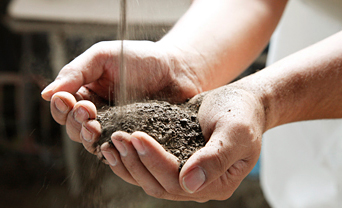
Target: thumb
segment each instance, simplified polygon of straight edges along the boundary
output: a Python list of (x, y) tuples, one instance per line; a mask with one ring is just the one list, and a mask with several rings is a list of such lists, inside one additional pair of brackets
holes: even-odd
[[(230, 183), (235, 183), (229, 186), (237, 186), (242, 180), (249, 172), (248, 165), (248, 161), (241, 160), (241, 154), (239, 150), (235, 148), (233, 144), (229, 143), (226, 137), (214, 133), (211, 137), (206, 146), (201, 149), (192, 155), (182, 168), (180, 175), (180, 183), (183, 190), (189, 193), (194, 193), (199, 191), (203, 189), (214, 181), (218, 179), (222, 176), (227, 177), (223, 180), (226, 180)], [(221, 187), (227, 184), (220, 184)]]
[[(59, 73), (56, 79), (51, 83), (42, 91), (41, 95), (45, 100), (50, 101), (53, 94), (60, 91), (65, 91), (74, 94), (79, 90), (82, 85), (88, 84), (95, 81), (100, 78), (104, 71), (106, 64), (111, 65), (107, 62), (110, 60), (113, 62), (110, 57), (110, 49), (107, 44), (105, 42), (101, 42), (94, 45), (87, 50), (82, 54), (76, 58), (71, 62), (63, 67)], [(111, 75), (108, 76), (112, 77)]]

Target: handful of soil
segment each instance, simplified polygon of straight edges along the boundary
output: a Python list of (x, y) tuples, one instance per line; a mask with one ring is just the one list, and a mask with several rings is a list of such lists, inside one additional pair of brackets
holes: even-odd
[(146, 133), (152, 137), (157, 141), (169, 152), (177, 157), (180, 163), (180, 169), (191, 155), (206, 144), (197, 117), (197, 115), (200, 103), (192, 103), (188, 102), (183, 104), (176, 105), (163, 101), (158, 101), (154, 100), (145, 102), (129, 104), (124, 106), (116, 106), (112, 107), (106, 106), (98, 110), (97, 120), (100, 122), (102, 130), (101, 136), (98, 145), (108, 142), (111, 143), (110, 137), (114, 131), (124, 131), (130, 133), (137, 131), (141, 131)]

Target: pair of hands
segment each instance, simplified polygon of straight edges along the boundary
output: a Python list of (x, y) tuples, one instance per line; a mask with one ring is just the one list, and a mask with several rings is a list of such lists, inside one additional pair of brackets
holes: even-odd
[[(125, 62), (128, 73), (127, 86), (129, 92), (135, 92), (136, 98), (148, 97), (153, 98), (160, 98), (167, 93), (169, 101), (180, 102), (188, 98), (193, 97), (190, 102), (196, 102), (199, 96), (204, 96), (198, 115), (199, 121), (204, 135), (207, 140), (206, 146), (191, 156), (179, 173), (177, 158), (165, 151), (161, 145), (148, 135), (142, 132), (137, 132), (130, 134), (123, 132), (115, 132), (111, 137), (115, 148), (106, 143), (101, 146), (101, 153), (107, 158), (107, 163), (114, 173), (129, 183), (142, 187), (146, 193), (152, 196), (171, 200), (204, 202), (210, 200), (223, 200), (229, 198), (243, 179), (252, 170), (258, 159), (261, 147), (261, 136), (264, 130), (265, 117), (262, 105), (256, 94), (250, 91), (240, 83), (226, 86), (195, 96), (202, 91), (200, 84), (204, 82), (197, 77), (195, 65), (190, 62), (197, 59), (191, 57), (174, 47), (145, 41), (126, 41), (125, 46)], [(42, 93), (42, 97), (46, 100), (51, 101), (51, 113), (54, 119), (61, 125), (66, 125), (68, 135), (74, 141), (82, 143), (89, 152), (95, 153), (94, 145), (97, 141), (101, 132), (101, 126), (96, 120), (96, 106), (113, 96), (113, 89), (120, 84), (112, 78), (118, 76), (120, 47), (120, 42), (116, 41), (97, 43), (63, 68), (54, 82), (47, 86)]]

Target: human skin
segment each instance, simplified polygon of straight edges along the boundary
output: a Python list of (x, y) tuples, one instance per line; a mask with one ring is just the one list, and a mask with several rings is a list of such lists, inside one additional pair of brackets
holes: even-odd
[[(169, 101), (180, 102), (202, 92), (214, 89), (231, 81), (251, 63), (265, 47), (285, 7), (286, 1), (260, 0), (217, 0), (213, 1), (197, 0), (170, 32), (161, 40), (156, 43), (139, 41), (125, 41), (125, 55), (126, 67), (131, 76), (127, 81), (128, 90), (135, 93), (137, 98), (150, 97), (159, 98), (166, 93)], [(243, 89), (223, 87), (209, 93), (203, 103), (199, 114), (201, 126), (208, 142), (206, 146), (191, 157), (179, 174), (177, 160), (150, 137), (141, 131), (130, 135), (123, 132), (114, 133), (112, 137), (115, 148), (105, 144), (101, 147), (101, 152), (106, 158), (113, 172), (128, 182), (142, 187), (148, 195), (173, 200), (190, 200), (203, 202), (212, 199), (228, 199), (242, 180), (254, 166), (259, 156), (263, 127), (251, 125), (263, 121), (262, 102)], [(101, 130), (99, 123), (94, 120), (96, 116), (96, 102), (114, 97), (112, 89), (119, 84), (112, 78), (117, 76), (119, 63), (120, 42), (115, 41), (96, 44), (63, 68), (55, 80), (42, 93), (42, 97), (51, 102), (51, 114), (58, 123), (66, 126), (69, 137), (74, 141), (81, 142), (89, 152), (94, 152), (93, 143), (97, 141)], [(205, 109), (213, 98), (217, 101), (210, 111)], [(223, 107), (232, 110), (226, 115), (220, 115)], [(229, 116), (233, 118), (227, 123), (224, 118)], [(214, 95), (224, 94), (221, 100)]]
[[(251, 147), (257, 147), (261, 142), (261, 134), (274, 127), (293, 122), (317, 119), (333, 119), (342, 117), (342, 85), (342, 31), (332, 36), (316, 44), (283, 59), (264, 69), (259, 72), (226, 86), (210, 91), (205, 97), (199, 111), (199, 118), (201, 126), (207, 127), (202, 131), (206, 137), (210, 137), (209, 141), (214, 140), (215, 134), (224, 134), (220, 139), (231, 143), (235, 141), (237, 145), (232, 145), (232, 149), (227, 149), (225, 158), (231, 159), (240, 153), (242, 154), (239, 160), (242, 164), (237, 170), (243, 175), (248, 167), (248, 162), (254, 163), (255, 156)], [(216, 155), (209, 159), (205, 154), (198, 150), (188, 161), (185, 165), (189, 170), (200, 166), (203, 170), (211, 169), (210, 175), (205, 172), (206, 180), (198, 190), (200, 191), (211, 185), (212, 181), (225, 171), (229, 172), (229, 162), (219, 160), (215, 165), (215, 158), (221, 158)], [(212, 168), (217, 170), (217, 175), (212, 176), (213, 172)], [(203, 164), (213, 165), (207, 167)], [(208, 128), (213, 130), (207, 132)]]
[(342, 109), (340, 105), (342, 98), (341, 94), (342, 90), (341, 86), (342, 76), (342, 48), (340, 47), (342, 43), (342, 32), (340, 32), (316, 44), (279, 61), (249, 79), (257, 82), (253, 85), (260, 85), (261, 92), (265, 94), (264, 108), (266, 109), (267, 120), (265, 126), (265, 130), (287, 123), (306, 120), (342, 118)]
[[(341, 85), (342, 75), (342, 31), (314, 45), (285, 58), (257, 73), (234, 83), (206, 93), (198, 115), (201, 126), (205, 137), (209, 139), (205, 147), (194, 154), (186, 163), (178, 176), (176, 159), (167, 153), (151, 138), (140, 132), (136, 132), (131, 135), (120, 132), (113, 135), (112, 139), (118, 149), (111, 152), (119, 159), (112, 166), (113, 171), (119, 174), (128, 173), (121, 178), (138, 183), (148, 193), (156, 197), (174, 200), (193, 200), (201, 202), (213, 199), (221, 200), (229, 198), (244, 177), (248, 174), (255, 164), (259, 156), (261, 141), (261, 135), (267, 130), (286, 123), (306, 120), (340, 118), (342, 117), (342, 89)], [(184, 182), (188, 182), (189, 187), (184, 186)], [(178, 179), (181, 183), (177, 184)]]

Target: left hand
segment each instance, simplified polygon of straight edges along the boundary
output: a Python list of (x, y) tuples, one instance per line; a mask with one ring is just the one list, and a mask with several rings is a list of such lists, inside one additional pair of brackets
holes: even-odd
[[(181, 201), (190, 201), (204, 202), (210, 200), (223, 200), (229, 198), (242, 181), (255, 165), (259, 157), (261, 146), (261, 139), (265, 124), (265, 114), (263, 106), (257, 95), (248, 90), (233, 85), (225, 86), (209, 92), (205, 95), (198, 114), (199, 121), (205, 137), (208, 141), (205, 147), (194, 153), (185, 164), (179, 174), (177, 158), (164, 150), (162, 146), (151, 137), (141, 131), (130, 134), (123, 132), (116, 132), (111, 136), (115, 148), (106, 143), (101, 146), (102, 153), (106, 158), (113, 172), (126, 181), (142, 187), (146, 193), (157, 198)], [(195, 96), (190, 102), (194, 102), (199, 96)]]
[[(113, 103), (118, 96), (115, 89), (120, 85), (119, 72), (121, 45), (121, 41), (106, 41), (95, 44), (64, 67), (59, 73), (55, 81), (44, 89), (42, 96), (45, 100), (50, 101), (51, 113), (56, 122), (62, 125), (66, 125), (67, 133), (71, 140), (82, 143), (89, 152), (94, 153), (95, 150), (91, 143), (96, 142), (100, 134), (101, 130), (100, 124), (95, 120), (97, 113), (96, 107), (105, 103)], [(126, 82), (127, 94), (133, 98), (139, 100), (149, 97), (151, 99), (166, 99), (172, 102), (183, 102), (188, 98), (193, 96), (202, 91), (202, 84), (207, 82), (207, 74), (201, 73), (206, 67), (199, 63), (205, 62), (200, 54), (194, 53), (189, 49), (181, 48), (176, 47), (175, 43), (162, 42), (140, 41), (124, 41), (125, 47), (125, 68), (127, 71), (127, 78)]]

